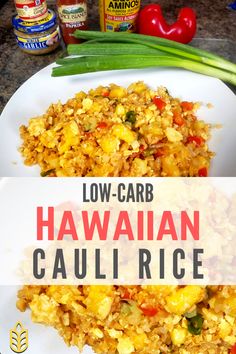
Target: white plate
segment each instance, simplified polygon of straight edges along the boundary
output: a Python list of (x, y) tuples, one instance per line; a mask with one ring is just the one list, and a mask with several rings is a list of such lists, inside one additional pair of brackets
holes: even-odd
[[(39, 169), (37, 166), (31, 167), (24, 166), (21, 156), (17, 150), (21, 143), (19, 135), (19, 126), (23, 124), (27, 124), (29, 118), (43, 114), (49, 105), (53, 102), (57, 102), (59, 99), (64, 102), (78, 91), (82, 90), (86, 91), (99, 85), (106, 85), (113, 82), (114, 83), (126, 86), (138, 80), (142, 80), (153, 88), (162, 85), (166, 86), (172, 96), (178, 97), (184, 100), (195, 101), (199, 101), (205, 104), (198, 113), (199, 117), (207, 122), (211, 123), (222, 124), (222, 128), (213, 130), (210, 144), (210, 148), (217, 154), (212, 163), (210, 173), (211, 176), (236, 176), (236, 165), (235, 161), (236, 141), (236, 97), (232, 91), (223, 83), (219, 80), (179, 69), (157, 69), (118, 71), (94, 73), (76, 76), (64, 77), (55, 78), (51, 77), (51, 70), (54, 64), (51, 64), (34, 75), (19, 88), (9, 101), (4, 110), (0, 118), (0, 176), (39, 176)], [(213, 108), (209, 110), (206, 106), (207, 102), (213, 104)]]
[[(13, 353), (9, 347), (9, 332), (19, 320), (27, 330), (28, 329), (29, 346), (25, 353), (26, 354), (79, 354), (78, 347), (70, 347), (68, 348), (61, 337), (55, 329), (51, 327), (47, 327), (42, 325), (33, 323), (30, 317), (30, 311), (28, 310), (23, 313), (16, 309), (16, 301), (18, 288), (11, 286), (13, 287), (0, 287), (0, 354), (8, 354)], [(94, 353), (87, 345), (81, 354), (92, 354)]]

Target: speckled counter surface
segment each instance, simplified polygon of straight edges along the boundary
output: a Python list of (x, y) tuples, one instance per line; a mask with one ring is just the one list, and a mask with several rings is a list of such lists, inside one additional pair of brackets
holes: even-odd
[[(173, 21), (179, 9), (184, 6), (189, 6), (194, 8), (198, 15), (198, 27), (197, 38), (202, 38), (195, 41), (195, 45), (202, 48), (214, 51), (231, 59), (236, 62), (236, 11), (230, 11), (225, 8), (231, 0), (181, 0), (177, 1), (171, 0), (159, 0), (158, 3), (162, 6), (166, 17), (169, 21)], [(61, 47), (51, 54), (40, 56), (34, 56), (23, 53), (17, 46), (15, 40), (11, 24), (11, 18), (15, 11), (13, 0), (8, 0), (1, 6), (2, 0), (0, 2), (0, 113), (7, 102), (21, 84), (40, 69), (53, 62), (58, 57), (62, 55), (65, 48)], [(88, 0), (89, 10), (89, 21), (90, 29), (99, 29), (99, 17), (97, 0), (95, 1)], [(143, 0), (142, 6), (152, 2), (158, 2), (155, 0)], [(48, 0), (48, 7), (53, 8), (55, 3), (53, 0)]]

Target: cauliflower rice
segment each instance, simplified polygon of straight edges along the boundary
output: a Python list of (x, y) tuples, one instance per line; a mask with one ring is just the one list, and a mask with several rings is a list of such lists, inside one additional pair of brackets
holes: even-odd
[(96, 353), (107, 354), (130, 354), (134, 353), (147, 354), (175, 353), (184, 354), (199, 354), (203, 353), (216, 354), (222, 354), (235, 353), (236, 333), (236, 286), (198, 286), (187, 286), (68, 286), (25, 286), (18, 294), (18, 308), (22, 311), (29, 307), (32, 313), (32, 321), (55, 327), (68, 345), (77, 346), (81, 351), (85, 344), (91, 345)]
[(88, 94), (80, 92), (63, 104), (59, 102), (50, 106), (44, 115), (30, 119), (28, 126), (20, 126), (20, 133), (23, 143), (20, 148), (25, 164), (30, 165), (39, 164), (42, 176), (166, 176), (207, 176), (211, 158), (215, 155), (208, 149), (207, 142), (210, 136), (210, 125), (197, 118), (196, 114), (199, 104), (180, 100), (172, 97), (165, 88), (161, 87), (155, 91), (151, 90), (142, 82), (137, 82), (130, 85), (127, 89), (113, 84), (108, 87), (100, 87), (90, 90)]

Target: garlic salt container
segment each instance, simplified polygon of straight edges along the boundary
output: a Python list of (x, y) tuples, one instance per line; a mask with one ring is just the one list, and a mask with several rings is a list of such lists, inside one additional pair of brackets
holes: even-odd
[(58, 47), (60, 43), (60, 35), (59, 28), (57, 22), (56, 14), (52, 10), (48, 10), (47, 18), (33, 23), (32, 22), (24, 21), (17, 16), (14, 16), (12, 21), (17, 42), (18, 45), (24, 52), (35, 55), (39, 55), (48, 53), (52, 51)]

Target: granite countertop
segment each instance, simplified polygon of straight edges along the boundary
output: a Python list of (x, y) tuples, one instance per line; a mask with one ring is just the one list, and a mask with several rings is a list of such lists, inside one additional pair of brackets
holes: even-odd
[[(163, 8), (166, 18), (170, 21), (174, 20), (179, 9), (184, 6), (189, 6), (195, 9), (198, 15), (198, 29), (195, 42), (196, 46), (221, 54), (236, 62), (236, 45), (235, 41), (236, 35), (236, 11), (229, 11), (226, 7), (231, 0), (180, 0), (177, 2), (173, 0), (158, 0), (158, 2)], [(41, 56), (35, 56), (24, 53), (17, 47), (12, 28), (11, 22), (11, 18), (15, 11), (13, 0), (6, 0), (0, 7), (0, 71), (1, 75), (0, 84), (0, 113), (7, 102), (21, 84), (42, 68), (55, 61), (56, 58), (63, 55), (65, 49), (63, 45), (53, 53)], [(88, 0), (89, 12), (89, 29), (99, 30), (98, 0)], [(47, 0), (48, 8), (55, 8), (55, 0)], [(142, 0), (142, 6), (155, 1), (156, 0)]]

